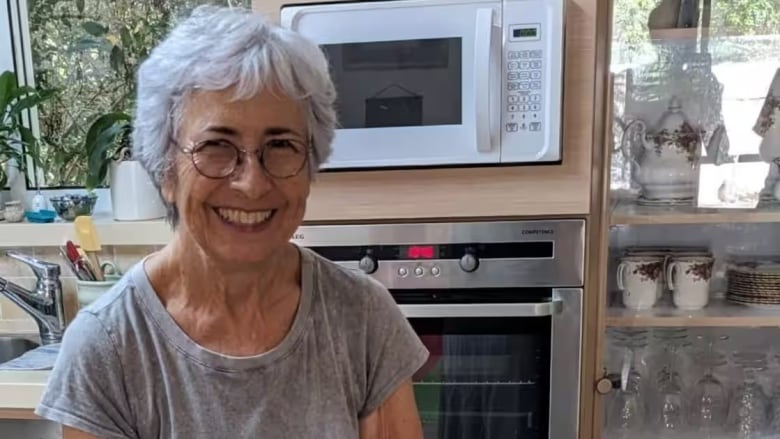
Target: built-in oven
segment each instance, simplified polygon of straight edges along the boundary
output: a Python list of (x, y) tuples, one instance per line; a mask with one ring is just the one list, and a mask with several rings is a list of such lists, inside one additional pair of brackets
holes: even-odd
[(339, 125), (333, 144), (332, 156), (322, 166), (326, 169), (336, 169), (557, 162), (561, 159), (560, 134), (563, 66), (564, 0), (395, 0), (391, 1), (354, 1), (288, 5), (281, 8), (281, 25), (295, 30), (319, 44), (327, 56), (336, 90)]
[(580, 220), (556, 220), (552, 221), (528, 221), (323, 226), (303, 226), (296, 235), (297, 242), (347, 267), (367, 273), (387, 287), (431, 353), (429, 360), (414, 376), (414, 391), (426, 439), (483, 439), (538, 438), (575, 439), (578, 433), (584, 254), (584, 222)]

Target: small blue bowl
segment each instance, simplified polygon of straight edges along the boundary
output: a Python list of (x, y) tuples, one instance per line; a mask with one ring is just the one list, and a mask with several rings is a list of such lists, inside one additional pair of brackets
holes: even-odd
[(50, 223), (54, 221), (57, 216), (56, 212), (52, 210), (40, 210), (42, 211), (35, 212), (29, 211), (25, 212), (25, 216), (30, 223)]

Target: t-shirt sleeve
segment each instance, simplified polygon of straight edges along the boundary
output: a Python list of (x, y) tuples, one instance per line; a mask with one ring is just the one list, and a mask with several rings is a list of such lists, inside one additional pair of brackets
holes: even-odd
[(56, 362), (41, 400), (35, 412), (40, 417), (83, 431), (99, 438), (112, 439), (136, 438), (132, 415), (124, 385), (124, 376), (118, 353), (107, 329), (96, 316), (86, 311), (82, 311), (67, 328)]
[(375, 283), (368, 306), (366, 342), (367, 362), (367, 394), (363, 408), (359, 413), (360, 418), (373, 412), (405, 381), (422, 367), (430, 354), (388, 291), (381, 285)]

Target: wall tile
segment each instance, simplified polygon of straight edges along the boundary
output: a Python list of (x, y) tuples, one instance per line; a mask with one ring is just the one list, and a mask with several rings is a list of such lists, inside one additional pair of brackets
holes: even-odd
[(148, 255), (158, 250), (159, 246), (115, 246), (114, 251), (114, 259), (120, 270), (124, 273), (135, 264)]
[[(25, 320), (27, 319), (32, 320), (32, 318), (23, 310), (4, 296), (0, 296), (0, 307), (2, 311), (3, 318), (9, 320)], [(34, 288), (37, 279), (33, 277), (7, 277), (6, 279), (28, 289)]]
[(33, 275), (32, 271), (23, 263), (9, 257), (4, 253), (7, 251), (15, 251), (27, 255), (33, 255), (33, 248), (29, 247), (23, 248), (4, 248), (0, 249), (0, 276), (7, 277), (5, 276), (12, 277), (29, 276)]

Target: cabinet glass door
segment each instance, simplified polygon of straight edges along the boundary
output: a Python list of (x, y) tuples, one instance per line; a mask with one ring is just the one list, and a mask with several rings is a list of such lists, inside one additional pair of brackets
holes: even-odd
[(606, 345), (603, 361), (614, 388), (604, 400), (604, 437), (633, 437), (649, 430), (663, 438), (697, 431), (698, 437), (774, 437), (780, 434), (780, 402), (780, 391), (772, 384), (780, 374), (780, 360), (773, 351), (780, 321), (780, 1), (752, 2), (717, 0), (612, 0), (611, 80), (610, 197), (609, 256), (605, 274), (607, 278)]

